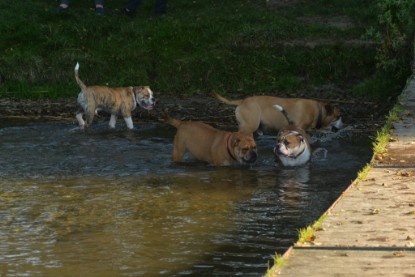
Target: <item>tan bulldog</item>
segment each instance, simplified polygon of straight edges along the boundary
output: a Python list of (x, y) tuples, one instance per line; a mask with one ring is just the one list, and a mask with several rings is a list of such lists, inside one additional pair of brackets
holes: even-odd
[[(137, 104), (144, 109), (151, 110), (154, 108), (155, 102), (152, 91), (148, 86), (122, 87), (113, 88), (105, 86), (86, 86), (78, 77), (79, 63), (77, 63), (74, 70), (75, 72), (75, 78), (81, 89), (77, 99), (79, 106), (76, 116), (81, 129), (88, 126), (92, 123), (94, 116), (98, 110), (103, 110), (110, 113), (111, 117), (109, 123), (109, 128), (115, 128), (118, 113), (122, 115), (128, 128), (133, 129), (133, 124), (131, 116), (132, 111), (136, 108)], [(84, 121), (83, 116), (84, 112), (86, 116), (86, 122)]]
[(277, 105), (283, 106), (286, 111), (295, 125), (303, 130), (316, 129), (331, 127), (335, 131), (343, 127), (340, 115), (340, 110), (337, 106), (309, 99), (295, 98), (284, 98), (268, 96), (254, 96), (238, 100), (229, 100), (214, 92), (213, 96), (225, 104), (238, 106), (235, 111), (236, 118), (239, 124), (239, 131), (247, 133), (254, 133), (262, 125), (269, 128), (280, 130), (288, 126), (287, 120), (284, 115), (272, 106)]
[(257, 158), (257, 151), (256, 144), (252, 136), (239, 132), (229, 132), (216, 129), (211, 126), (201, 122), (195, 121), (182, 121), (170, 118), (164, 113), (161, 120), (177, 128), (177, 132), (174, 139), (173, 162), (180, 162), (185, 152), (189, 151), (196, 159), (204, 161), (216, 166), (224, 166), (229, 165), (236, 161), (245, 164), (251, 164), (255, 162)]
[(284, 166), (301, 166), (306, 164), (310, 161), (311, 157), (311, 152), (310, 139), (307, 133), (303, 129), (299, 128), (291, 121), (283, 107), (279, 105), (274, 105), (274, 108), (282, 113), (285, 117), (289, 125), (285, 128), (280, 131), (277, 137), (276, 144), (274, 149), (274, 153), (276, 157), (278, 162)]

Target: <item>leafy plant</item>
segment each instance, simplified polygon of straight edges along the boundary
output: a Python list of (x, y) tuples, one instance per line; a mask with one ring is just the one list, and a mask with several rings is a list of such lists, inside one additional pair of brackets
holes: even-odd
[(379, 46), (375, 57), (377, 70), (372, 77), (367, 79), (362, 83), (355, 86), (354, 93), (358, 95), (363, 95), (367, 93), (381, 99), (389, 99), (397, 96), (401, 91), (402, 86), (397, 85), (404, 83), (406, 78), (411, 74), (411, 68), (413, 56), (413, 46), (415, 30), (415, 23), (413, 15), (415, 14), (415, 2), (412, 0), (379, 0), (376, 6), (378, 15), (378, 23), (377, 28), (373, 27), (369, 28), (366, 34), (369, 38), (377, 42)]

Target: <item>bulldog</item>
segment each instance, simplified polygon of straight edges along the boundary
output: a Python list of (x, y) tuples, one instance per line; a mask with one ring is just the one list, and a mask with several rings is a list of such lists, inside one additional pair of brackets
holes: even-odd
[(311, 157), (311, 152), (310, 139), (304, 130), (296, 126), (295, 125), (288, 116), (287, 112), (279, 105), (272, 106), (277, 110), (281, 112), (284, 116), (289, 125), (280, 131), (277, 137), (276, 145), (274, 149), (274, 153), (276, 157), (278, 162), (284, 166), (301, 166), (306, 164), (310, 161)]
[(257, 151), (256, 144), (252, 136), (239, 132), (229, 132), (216, 129), (211, 126), (201, 122), (193, 121), (182, 121), (168, 117), (169, 116), (163, 113), (161, 120), (177, 128), (177, 131), (174, 140), (173, 156), (172, 157), (174, 162), (180, 162), (185, 152), (189, 151), (196, 159), (204, 161), (216, 166), (225, 166), (230, 165), (234, 162), (238, 162), (242, 164), (251, 164), (255, 162), (257, 158)]
[[(114, 88), (105, 86), (86, 86), (78, 75), (79, 63), (77, 63), (74, 70), (75, 72), (75, 78), (77, 83), (81, 89), (81, 91), (78, 95), (77, 102), (78, 102), (79, 108), (76, 115), (80, 128), (83, 129), (91, 124), (95, 115), (99, 109), (109, 112), (111, 115), (109, 123), (109, 128), (115, 128), (118, 113), (122, 115), (129, 130), (134, 128), (131, 116), (132, 111), (136, 108), (137, 104), (141, 107), (147, 110), (153, 110), (155, 103), (152, 90), (147, 86), (123, 87)], [(86, 122), (84, 121), (83, 116), (84, 112), (86, 116)]]
[(239, 126), (239, 131), (247, 133), (254, 133), (262, 125), (269, 128), (280, 130), (288, 126), (287, 121), (283, 114), (275, 110), (274, 105), (278, 105), (283, 106), (296, 126), (304, 130), (315, 129), (319, 129), (331, 127), (334, 132), (343, 127), (340, 115), (340, 109), (336, 106), (330, 104), (309, 99), (297, 98), (284, 98), (268, 96), (254, 96), (243, 99), (235, 100), (229, 100), (222, 96), (214, 92), (213, 95), (222, 102), (228, 105), (233, 105), (237, 106), (235, 113)]

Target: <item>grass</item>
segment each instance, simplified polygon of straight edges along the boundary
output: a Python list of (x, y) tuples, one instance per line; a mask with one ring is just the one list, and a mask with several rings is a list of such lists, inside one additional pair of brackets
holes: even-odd
[(265, 273), (264, 277), (271, 277), (276, 276), (276, 273), (277, 269), (278, 269), (285, 264), (286, 261), (285, 260), (281, 255), (277, 254), (275, 254), (275, 255), (273, 258), (273, 266), (271, 269), (268, 265), (268, 268), (266, 274)]
[[(374, 2), (367, 0), (330, 1), (326, 0), (300, 1), (274, 9), (261, 0), (197, 1), (178, 0), (169, 3), (167, 17), (153, 18), (153, 1), (144, 1), (136, 18), (131, 18), (115, 14), (127, 1), (118, 0), (105, 3), (106, 15), (101, 17), (94, 14), (93, 3), (86, 1), (74, 1), (66, 14), (56, 13), (58, 2), (43, 0), (33, 2), (30, 6), (23, 2), (0, 0), (0, 32), (2, 36), (0, 43), (0, 74), (5, 81), (0, 87), (0, 97), (29, 98), (35, 99), (48, 98), (73, 97), (78, 89), (73, 79), (73, 68), (76, 62), (81, 63), (80, 75), (88, 84), (106, 84), (111, 86), (150, 85), (157, 93), (170, 93), (182, 96), (197, 94), (207, 94), (214, 90), (221, 92), (247, 94), (257, 93), (276, 94), (283, 96), (295, 96), (297, 91), (329, 83), (350, 87), (371, 79), (375, 70), (376, 45), (363, 43), (351, 45), (345, 41), (361, 41), (368, 27), (377, 25)], [(325, 23), (333, 18), (352, 23), (346, 29)], [(366, 96), (373, 90), (373, 86), (361, 85), (356, 90), (358, 94)], [(390, 94), (399, 90), (395, 87), (391, 93), (389, 87), (381, 86), (382, 93)]]
[[(322, 222), (323, 222), (327, 215), (325, 212), (320, 218), (311, 225), (306, 227), (299, 230), (298, 231), (298, 239), (296, 245), (302, 245), (306, 243), (314, 241), (315, 237), (315, 232), (319, 230), (321, 227)], [(277, 276), (276, 272), (280, 267), (284, 265), (286, 261), (284, 257), (283, 256), (276, 253), (274, 257), (273, 258), (274, 263), (272, 267), (268, 267), (267, 271), (264, 277), (268, 277)]]
[(393, 127), (393, 122), (399, 120), (401, 114), (403, 110), (401, 106), (398, 104), (396, 104), (387, 116), (386, 122), (385, 124), (380, 131), (377, 131), (376, 136), (373, 141), (372, 146), (373, 146), (374, 156), (380, 155), (384, 155), (385, 154), (387, 150), (386, 148), (391, 139), (391, 135)]
[(322, 222), (323, 222), (327, 215), (325, 212), (317, 221), (316, 221), (311, 225), (304, 228), (301, 228), (299, 231), (299, 238), (297, 242), (297, 244), (301, 244), (300, 245), (305, 243), (314, 241), (315, 237), (315, 231), (319, 230), (321, 227)]
[[(374, 154), (373, 155), (372, 161), (380, 158), (387, 154), (387, 146), (391, 140), (391, 136), (393, 127), (393, 122), (394, 122), (400, 119), (400, 115), (403, 111), (403, 109), (398, 102), (394, 106), (387, 116), (385, 125), (383, 126), (381, 130), (376, 132), (376, 136), (373, 139), (372, 145)], [(366, 180), (367, 175), (371, 169), (371, 164), (367, 164), (363, 169), (358, 172), (357, 179), (354, 185), (358, 185), (360, 181)]]
[[(366, 179), (366, 177), (369, 172), (371, 168), (369, 164), (367, 164), (363, 169), (359, 171), (357, 176), (357, 180), (361, 181)], [(359, 183), (357, 182), (353, 183), (356, 185)]]

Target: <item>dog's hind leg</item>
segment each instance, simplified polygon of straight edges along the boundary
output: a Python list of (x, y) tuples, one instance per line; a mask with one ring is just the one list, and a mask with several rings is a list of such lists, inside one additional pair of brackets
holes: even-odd
[(174, 162), (178, 162), (182, 161), (183, 156), (186, 150), (186, 147), (184, 143), (180, 142), (180, 139), (177, 138), (177, 134), (174, 140), (173, 151), (172, 158)]
[(85, 121), (83, 119), (83, 110), (79, 109), (76, 113), (76, 118), (78, 121), (79, 125), (81, 129), (84, 129), (85, 125)]
[(132, 129), (134, 128), (133, 123), (131, 116), (127, 117), (124, 117), (124, 119), (128, 129)]
[(90, 126), (92, 124), (95, 114), (96, 107), (95, 103), (90, 103), (92, 104), (89, 104), (85, 107), (86, 123), (87, 124), (86, 127)]
[(87, 127), (91, 125), (92, 124), (95, 113), (93, 109), (92, 112), (88, 111), (87, 113), (86, 111), (86, 125)]

